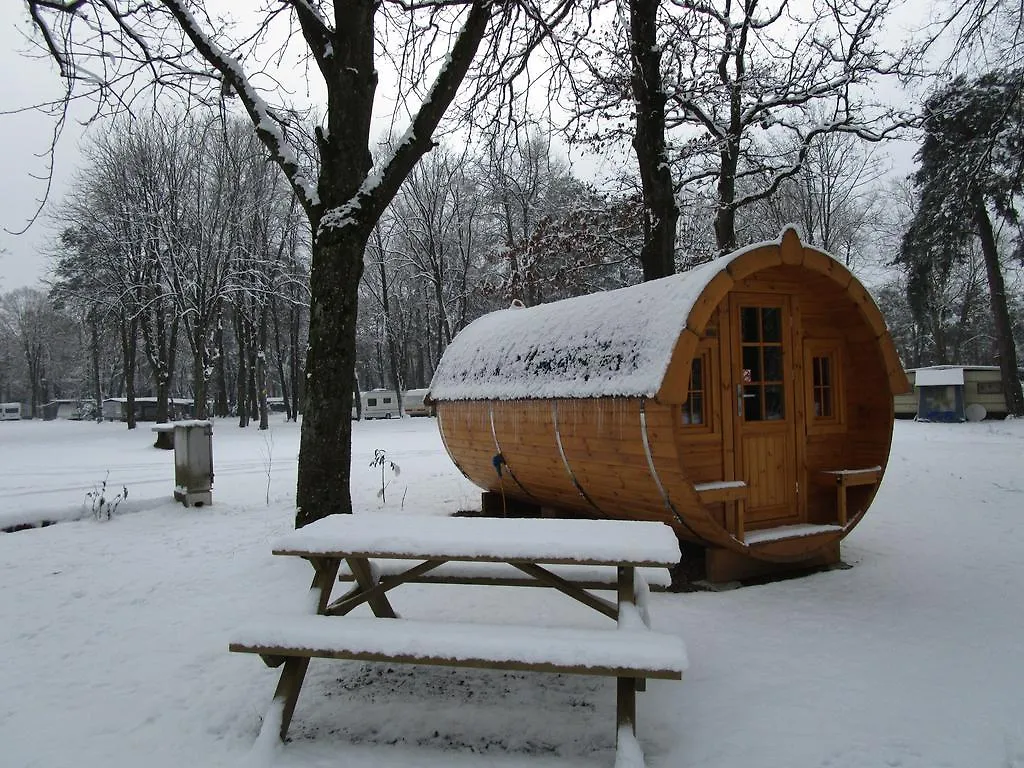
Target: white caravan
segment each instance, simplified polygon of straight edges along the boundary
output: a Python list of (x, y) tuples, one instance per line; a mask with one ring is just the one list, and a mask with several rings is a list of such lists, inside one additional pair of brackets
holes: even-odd
[(403, 408), (406, 414), (410, 416), (429, 416), (433, 415), (433, 408), (423, 401), (429, 389), (410, 389), (405, 392), (403, 396)]
[(364, 420), (385, 418), (386, 419), (401, 417), (396, 391), (381, 389), (375, 389), (361, 393), (362, 403), (362, 416)]
[(0, 403), (0, 420), (21, 420), (21, 402), (14, 402), (12, 403)]

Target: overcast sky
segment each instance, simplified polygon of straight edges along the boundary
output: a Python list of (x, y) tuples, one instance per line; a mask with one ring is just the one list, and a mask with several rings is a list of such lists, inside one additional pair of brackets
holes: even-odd
[[(46, 154), (53, 128), (53, 120), (37, 113), (15, 115), (0, 114), (0, 150), (3, 156), (3, 173), (0, 179), (0, 252), (0, 286), (0, 292), (37, 283), (46, 269), (41, 252), (49, 235), (42, 217), (26, 234), (18, 236), (9, 233), (24, 230), (46, 192), (46, 182), (33, 176), (46, 177), (48, 164)], [(30, 59), (20, 54), (30, 49), (23, 36), (28, 28), (24, 3), (7, 1), (0, 4), (0, 71), (5, 73), (0, 94), (0, 113), (60, 96), (61, 88), (56, 69), (47, 61)], [(69, 125), (58, 151), (50, 205), (57, 203), (63, 194), (75, 164), (76, 146), (82, 128), (77, 125)]]

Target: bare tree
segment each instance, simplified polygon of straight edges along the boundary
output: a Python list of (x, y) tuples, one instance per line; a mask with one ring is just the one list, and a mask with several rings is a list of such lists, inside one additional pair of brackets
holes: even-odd
[[(661, 56), (661, 77), (633, 78), (632, 91), (661, 88), (665, 97), (664, 126), (669, 138), (658, 162), (675, 171), (675, 190), (715, 188), (708, 192), (715, 205), (715, 231), (719, 252), (737, 247), (736, 221), (739, 210), (773, 195), (785, 180), (796, 175), (817, 137), (831, 133), (847, 133), (868, 141), (882, 141), (912, 122), (912, 116), (871, 96), (881, 78), (911, 75), (911, 50), (888, 51), (877, 41), (895, 6), (894, 0), (834, 0), (797, 7), (786, 0), (745, 2), (684, 0), (662, 5), (632, 1), (629, 12), (643, 14), (644, 45)], [(621, 32), (599, 39), (580, 76), (593, 87), (578, 87), (581, 120), (599, 116), (608, 121), (610, 135), (630, 136), (628, 102), (623, 97), (627, 80), (623, 63), (636, 58), (626, 55), (629, 42)], [(657, 118), (658, 91), (645, 97), (653, 104), (649, 116)], [(651, 16), (657, 16), (657, 39), (650, 42)], [(788, 150), (780, 155), (774, 148), (782, 145)], [(643, 93), (635, 101), (645, 104)]]
[(5, 295), (0, 306), (0, 324), (5, 334), (14, 339), (22, 356), (27, 372), (29, 396), (29, 410), (33, 418), (41, 417), (41, 407), (49, 398), (53, 385), (59, 382), (59, 370), (52, 362), (61, 334), (61, 319), (50, 303), (45, 293), (36, 289), (24, 287)]
[[(882, 216), (884, 168), (878, 160), (870, 145), (866, 145), (855, 136), (843, 132), (820, 135), (807, 149), (799, 171), (779, 185), (774, 195), (751, 204), (736, 225), (746, 241), (766, 240), (776, 236), (789, 222), (798, 224), (806, 241), (828, 251), (850, 267), (857, 261), (863, 263), (871, 246), (871, 236)], [(785, 156), (785, 147), (779, 147), (778, 156)], [(768, 180), (760, 180), (754, 183), (762, 187)], [(797, 154), (801, 147), (793, 147), (792, 154)]]
[[(487, 0), (411, 4), (337, 0), (332, 6), (308, 0), (290, 0), (245, 12), (241, 27), (213, 19), (204, 5), (175, 0), (139, 4), (121, 0), (25, 0), (42, 44), (56, 61), (72, 95), (85, 91), (99, 98), (106, 109), (132, 102), (134, 84), (141, 81), (210, 101), (233, 94), (297, 196), (313, 231), (309, 347), (306, 363), (305, 415), (300, 440), (296, 525), (302, 525), (329, 514), (352, 511), (349, 488), (351, 384), (354, 380), (357, 292), (366, 244), (376, 223), (417, 161), (434, 147), (433, 135), (483, 46), (475, 74), (476, 103), (526, 70), (524, 58), (574, 6), (567, 0), (537, 6), (527, 0), (497, 4)], [(273, 61), (301, 62), (321, 77), (327, 100), (324, 125), (315, 132), (319, 165), (314, 179), (305, 169), (295, 148), (298, 116), (282, 103), (287, 90), (262, 91), (274, 83)], [(370, 150), (370, 131), (378, 82), (379, 51), (402, 51), (390, 60), (399, 72), (399, 98), (412, 115), (407, 132), (392, 153), (374, 163)]]

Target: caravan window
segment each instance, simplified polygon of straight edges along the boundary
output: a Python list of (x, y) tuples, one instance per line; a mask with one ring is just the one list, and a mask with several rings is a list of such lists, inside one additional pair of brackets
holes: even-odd
[(375, 407), (377, 404), (377, 399), (375, 398), (367, 398), (367, 406), (370, 407)]
[(392, 402), (392, 398), (388, 397), (384, 397), (383, 400), (384, 404), (389, 404)]

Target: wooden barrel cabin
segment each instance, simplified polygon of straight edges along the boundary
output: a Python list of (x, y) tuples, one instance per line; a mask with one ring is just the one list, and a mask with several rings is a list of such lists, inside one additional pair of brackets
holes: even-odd
[(871, 296), (843, 265), (818, 249), (803, 244), (794, 229), (787, 229), (779, 240), (742, 249), (685, 273), (625, 288), (527, 308), (515, 307), (482, 316), (457, 335), (442, 357), (429, 388), (443, 442), (452, 460), (468, 479), (487, 491), (484, 501), (533, 505), (537, 513), (659, 520), (671, 524), (682, 541), (704, 547), (705, 577), (717, 581), (838, 561), (840, 540), (861, 520), (877, 489), (888, 459), (893, 426), (893, 396), (910, 388), (883, 319)]

